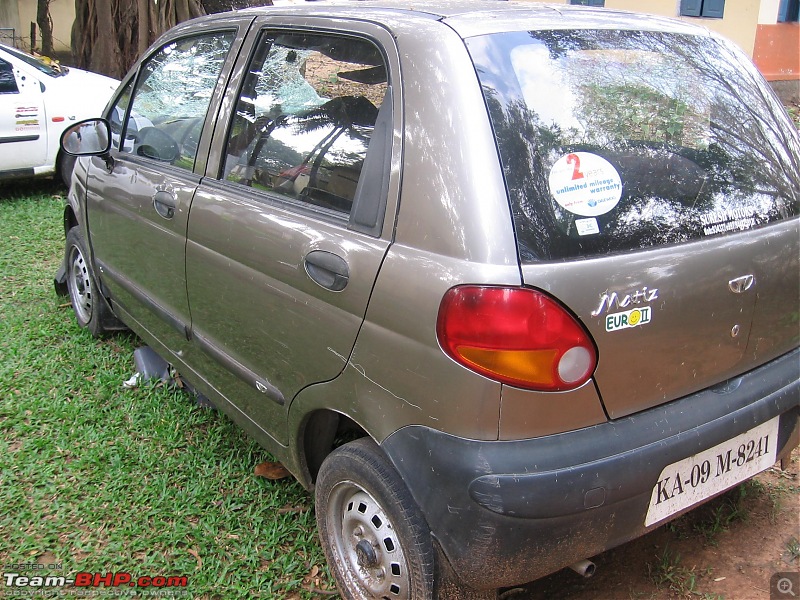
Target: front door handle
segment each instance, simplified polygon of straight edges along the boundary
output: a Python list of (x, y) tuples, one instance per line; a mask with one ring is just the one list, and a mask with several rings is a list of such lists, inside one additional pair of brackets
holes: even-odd
[(347, 262), (341, 257), (328, 251), (315, 250), (306, 255), (304, 262), (305, 269), (310, 278), (322, 287), (336, 292), (344, 290), (348, 283), (349, 279), (349, 270)]
[(161, 190), (162, 191), (157, 191), (153, 197), (154, 208), (159, 215), (166, 219), (173, 219), (177, 205), (177, 202), (174, 196), (169, 192)]

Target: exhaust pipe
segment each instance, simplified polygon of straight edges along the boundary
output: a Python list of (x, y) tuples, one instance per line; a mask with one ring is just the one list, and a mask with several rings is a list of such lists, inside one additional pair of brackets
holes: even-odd
[(586, 559), (575, 562), (568, 567), (577, 573), (584, 578), (588, 578), (593, 576), (596, 569), (596, 565), (592, 562)]

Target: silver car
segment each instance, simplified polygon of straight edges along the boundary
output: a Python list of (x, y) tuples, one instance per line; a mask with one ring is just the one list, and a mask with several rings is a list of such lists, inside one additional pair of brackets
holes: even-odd
[(126, 77), (101, 118), (75, 125), (61, 138), (65, 150), (79, 156), (64, 216), (67, 245), (59, 281), (68, 290), (79, 325), (98, 335), (126, 325), (274, 455), (315, 495), (319, 532), (332, 571), (344, 598), (494, 598), (497, 588), (527, 582), (572, 564), (584, 572), (593, 568), (584, 559), (641, 535), (774, 464), (799, 443), (800, 139), (781, 105), (744, 54), (708, 30), (668, 19), (578, 7), (472, 2), (323, 4), (254, 9), (188, 21), (158, 40)]

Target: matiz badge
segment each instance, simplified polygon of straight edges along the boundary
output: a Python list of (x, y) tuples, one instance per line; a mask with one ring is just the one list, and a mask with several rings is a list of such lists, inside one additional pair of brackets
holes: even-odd
[(643, 307), (624, 312), (611, 314), (605, 316), (606, 331), (611, 332), (623, 329), (632, 328), (647, 324), (651, 321), (652, 311), (650, 307)]

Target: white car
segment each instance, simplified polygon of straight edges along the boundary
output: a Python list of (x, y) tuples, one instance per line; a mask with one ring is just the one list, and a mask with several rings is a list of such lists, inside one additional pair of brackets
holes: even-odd
[(119, 80), (73, 68), (55, 67), (12, 47), (0, 44), (0, 180), (22, 177), (31, 177), (56, 173), (68, 182), (74, 160), (62, 155), (59, 149), (60, 137), (64, 129), (80, 120), (100, 115), (108, 100), (118, 86)]

